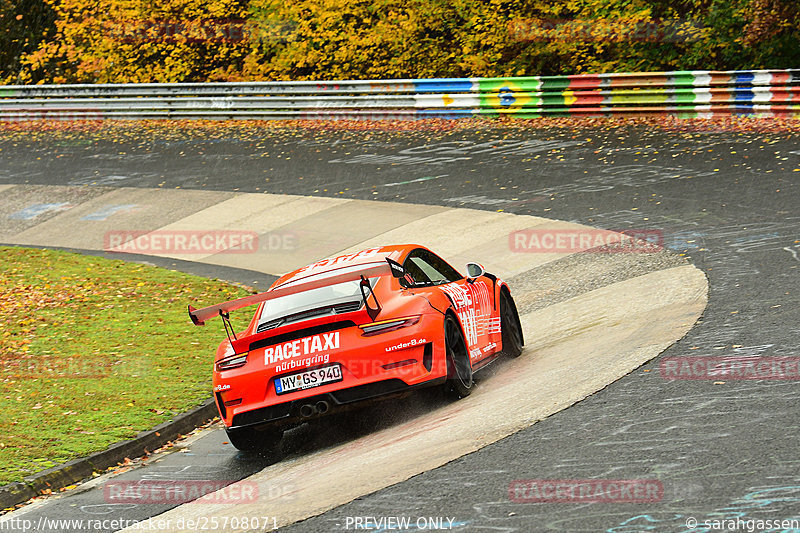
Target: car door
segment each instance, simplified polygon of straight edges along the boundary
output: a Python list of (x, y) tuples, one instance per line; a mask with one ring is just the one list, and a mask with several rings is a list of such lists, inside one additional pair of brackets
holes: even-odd
[(412, 288), (424, 292), (443, 291), (453, 303), (454, 308), (464, 331), (465, 340), (473, 365), (495, 351), (489, 338), (489, 329), (493, 307), (491, 289), (483, 277), (471, 281), (464, 277), (443, 259), (428, 250), (420, 248), (412, 251), (407, 257), (403, 265), (406, 272), (413, 280)]

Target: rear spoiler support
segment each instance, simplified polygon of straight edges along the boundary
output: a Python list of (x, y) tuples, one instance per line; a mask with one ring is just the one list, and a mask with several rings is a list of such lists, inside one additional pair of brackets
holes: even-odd
[(230, 313), (221, 311), (220, 309), (219, 314), (223, 322), (226, 334), (228, 338), (229, 342), (233, 343), (233, 340), (237, 340), (235, 332), (230, 321)]

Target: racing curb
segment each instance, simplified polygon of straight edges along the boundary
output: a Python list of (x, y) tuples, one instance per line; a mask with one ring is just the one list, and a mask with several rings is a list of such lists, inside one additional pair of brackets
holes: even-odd
[(91, 477), (94, 472), (101, 472), (122, 462), (127, 458), (139, 457), (159, 448), (168, 442), (192, 431), (218, 414), (213, 399), (209, 398), (202, 405), (157, 426), (150, 430), (141, 432), (133, 439), (117, 443), (104, 450), (90, 455), (84, 458), (75, 459), (24, 478), (22, 482), (16, 482), (0, 487), (0, 510), (11, 508), (41, 494), (45, 490), (49, 489), (54, 491)]

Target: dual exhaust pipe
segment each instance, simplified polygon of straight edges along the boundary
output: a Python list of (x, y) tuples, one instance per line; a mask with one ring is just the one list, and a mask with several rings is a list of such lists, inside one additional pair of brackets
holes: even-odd
[(330, 408), (329, 402), (321, 400), (313, 404), (305, 404), (300, 407), (300, 414), (303, 418), (307, 418), (311, 417), (315, 415), (322, 415), (328, 412)]

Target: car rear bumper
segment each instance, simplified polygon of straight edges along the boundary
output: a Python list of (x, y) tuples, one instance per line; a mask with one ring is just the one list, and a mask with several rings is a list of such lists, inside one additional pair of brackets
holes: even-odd
[[(445, 377), (414, 385), (408, 385), (399, 379), (389, 379), (329, 392), (310, 397), (303, 398), (238, 413), (233, 416), (231, 426), (227, 429), (235, 429), (266, 424), (277, 424), (290, 426), (312, 418), (343, 411), (347, 409), (401, 395), (416, 389), (438, 385), (445, 383)], [(326, 406), (324, 412), (317, 406), (323, 402)]]
[[(443, 342), (437, 342), (442, 330), (442, 314), (422, 314), (419, 322), (410, 327), (373, 335), (364, 335), (358, 327), (354, 326), (333, 330), (338, 337), (338, 346), (322, 353), (321, 360), (309, 360), (305, 357), (295, 357), (266, 365), (265, 347), (250, 349), (248, 363), (242, 368), (214, 373), (213, 382), (216, 401), (225, 427), (239, 427), (276, 421), (290, 423), (303, 419), (301, 411), (303, 406), (326, 401), (331, 411), (342, 406), (390, 394), (401, 393), (416, 386), (423, 386), (447, 375)], [(277, 380), (309, 370), (330, 367), (338, 364), (341, 369), (341, 380), (293, 390), (279, 390), (276, 384)]]

